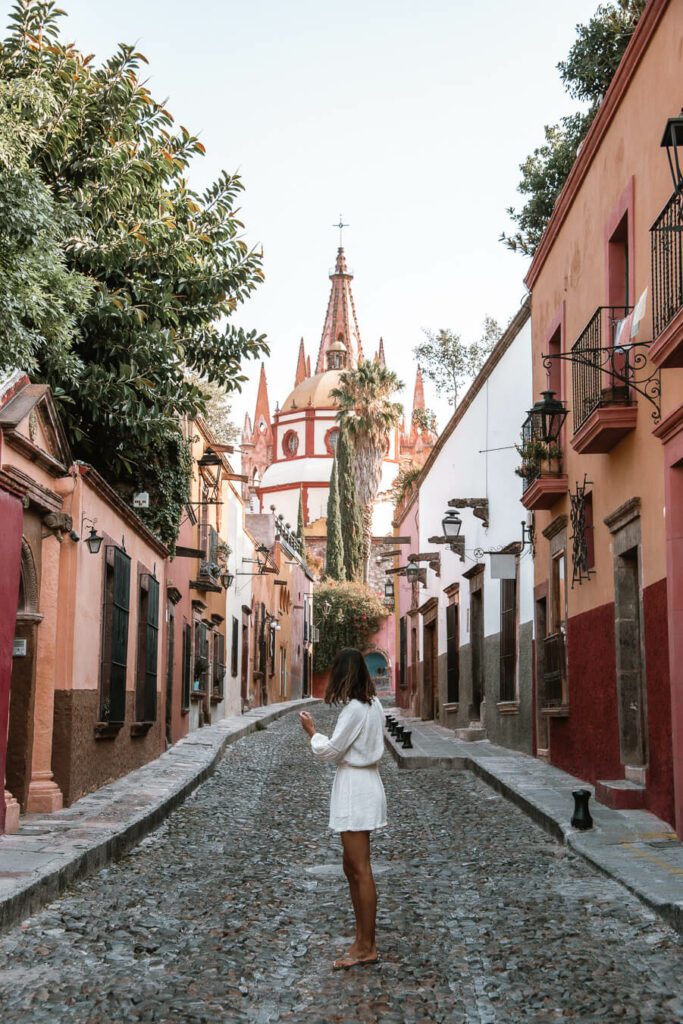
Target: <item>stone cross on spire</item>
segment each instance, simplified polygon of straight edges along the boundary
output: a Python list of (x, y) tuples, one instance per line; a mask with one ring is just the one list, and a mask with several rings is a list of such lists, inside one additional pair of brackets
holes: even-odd
[(342, 214), (340, 214), (339, 223), (332, 226), (339, 229), (339, 248), (342, 248), (343, 244), (343, 240), (342, 236), (344, 228), (349, 226), (349, 224), (343, 222)]

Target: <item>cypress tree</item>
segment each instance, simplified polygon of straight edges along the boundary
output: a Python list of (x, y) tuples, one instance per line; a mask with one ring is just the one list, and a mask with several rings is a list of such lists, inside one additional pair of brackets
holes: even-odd
[(305, 551), (305, 539), (304, 520), (303, 509), (302, 492), (300, 489), (297, 520), (297, 538), (300, 544), (302, 555)]
[(363, 515), (357, 496), (353, 462), (353, 454), (352, 443), (345, 428), (341, 427), (337, 443), (336, 454), (341, 530), (344, 546), (344, 562), (347, 580), (361, 582), (364, 578), (364, 538)]
[(340, 509), (337, 460), (335, 456), (333, 461), (327, 509), (327, 538), (326, 561), (326, 575), (334, 580), (341, 581), (345, 580), (344, 549), (340, 516)]

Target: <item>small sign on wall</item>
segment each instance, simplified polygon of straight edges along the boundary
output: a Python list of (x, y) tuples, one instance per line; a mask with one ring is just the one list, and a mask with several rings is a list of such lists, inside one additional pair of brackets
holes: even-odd
[(15, 638), (13, 642), (13, 657), (27, 657), (27, 639), (23, 638)]
[(149, 508), (149, 492), (136, 492), (133, 497), (133, 508)]

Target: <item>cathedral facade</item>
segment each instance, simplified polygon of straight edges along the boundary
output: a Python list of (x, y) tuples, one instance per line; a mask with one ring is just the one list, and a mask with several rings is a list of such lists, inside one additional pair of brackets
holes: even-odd
[[(331, 288), (314, 370), (301, 338), (292, 390), (271, 414), (266, 371), (262, 365), (254, 416), (246, 415), (242, 438), (242, 473), (246, 476), (245, 497), (253, 511), (266, 511), (272, 506), (294, 527), (301, 500), (308, 545), (318, 549), (326, 534), (326, 511), (335, 446), (339, 434), (338, 409), (332, 394), (345, 370), (356, 368), (365, 358), (351, 285), (353, 275), (347, 265), (343, 247), (338, 248), (334, 270), (330, 272)], [(393, 515), (391, 488), (402, 463), (423, 463), (435, 441), (434, 433), (415, 421), (415, 409), (424, 410), (424, 393), (421, 375), (418, 369), (415, 384), (413, 411), (409, 424), (396, 429), (389, 438), (374, 515), (374, 534), (384, 537), (391, 532)], [(378, 348), (371, 358), (385, 362), (384, 342), (380, 337)]]

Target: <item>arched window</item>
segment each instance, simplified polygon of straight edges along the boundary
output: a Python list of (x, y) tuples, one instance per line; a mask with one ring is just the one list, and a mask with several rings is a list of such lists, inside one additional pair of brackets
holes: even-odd
[(333, 427), (326, 432), (325, 439), (325, 443), (327, 451), (330, 455), (334, 455), (335, 453), (339, 437), (339, 427)]
[(282, 444), (283, 452), (286, 458), (292, 458), (296, 456), (299, 446), (299, 437), (296, 431), (292, 430), (287, 430), (283, 437)]

